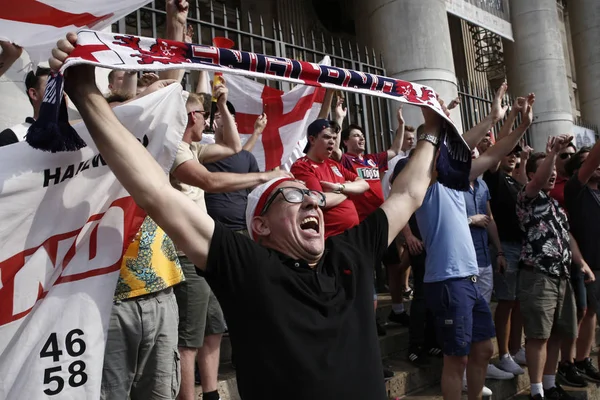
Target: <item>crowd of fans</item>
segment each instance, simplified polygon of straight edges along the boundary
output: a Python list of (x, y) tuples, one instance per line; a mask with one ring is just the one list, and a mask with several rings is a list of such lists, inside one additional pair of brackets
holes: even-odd
[[(154, 75), (111, 70), (105, 106), (94, 102), (87, 94), (97, 91), (89, 66), (72, 68), (65, 87), (86, 123), (102, 117), (104, 129), (90, 132), (111, 167), (148, 216), (123, 257), (107, 338), (102, 381), (102, 399), (195, 399), (195, 383), (201, 382), (204, 400), (219, 400), (217, 379), (222, 335), (229, 330), (242, 398), (355, 399), (385, 399), (384, 380), (394, 374), (382, 367), (375, 335), (386, 335), (385, 324), (409, 326), (409, 362), (425, 368), (433, 357), (443, 357), (442, 388), (444, 399), (458, 399), (465, 390), (471, 400), (491, 395), (484, 379), (511, 379), (529, 370), (532, 399), (571, 399), (561, 385), (583, 387), (589, 382), (600, 383), (600, 373), (590, 358), (600, 301), (600, 289), (593, 273), (600, 268), (600, 145), (576, 149), (569, 133), (549, 138), (546, 148), (533, 150), (522, 140), (533, 119), (534, 94), (518, 97), (510, 109), (501, 104), (508, 86), (499, 87), (490, 114), (462, 137), (474, 152), (459, 185), (448, 183), (440, 117), (425, 109), (425, 123), (416, 129), (405, 123), (401, 107), (397, 113), (398, 128), (390, 149), (380, 153), (367, 154), (363, 128), (347, 124), (343, 95), (328, 90), (319, 118), (308, 126), (305, 156), (296, 161), (290, 170), (260, 171), (251, 150), (269, 121), (261, 114), (250, 139), (241, 143), (225, 80), (215, 83), (212, 93), (190, 93), (186, 102), (187, 124), (167, 183), (174, 193), (141, 198), (155, 192), (152, 162), (124, 138), (112, 138), (123, 131), (109, 109), (182, 79), (183, 71), (169, 71)], [(0, 132), (1, 147), (24, 140), (28, 127), (37, 119), (50, 69), (39, 68), (26, 76), (26, 92), (34, 112), (24, 123)], [(384, 262), (393, 304), (387, 321), (376, 321), (377, 295), (372, 283), (375, 265)], [(168, 40), (186, 39), (187, 2), (167, 1)], [(73, 37), (60, 43), (49, 66), (57, 68), (72, 48)], [(0, 70), (4, 72), (20, 50), (4, 42)], [(492, 364), (492, 338), (497, 336), (499, 359)], [(147, 176), (125, 176), (125, 170), (147, 170)], [(206, 87), (209, 75), (201, 72), (199, 88)], [(202, 137), (206, 131), (214, 131), (214, 141)], [(504, 121), (497, 135), (491, 132), (499, 121)], [(493, 316), (490, 307), (493, 297), (498, 302)], [(118, 158), (130, 151), (143, 155)], [(297, 394), (281, 392), (293, 387)]]

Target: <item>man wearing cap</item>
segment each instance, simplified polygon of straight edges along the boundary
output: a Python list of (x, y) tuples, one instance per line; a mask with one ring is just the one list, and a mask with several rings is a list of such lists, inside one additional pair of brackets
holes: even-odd
[[(157, 222), (206, 277), (224, 309), (236, 360), (238, 390), (242, 399), (280, 399), (283, 393), (290, 400), (372, 399), (381, 400), (388, 398), (381, 379), (382, 369), (375, 329), (364, 326), (364, 320), (373, 320), (372, 297), (372, 267), (421, 203), (432, 175), (432, 165), (440, 133), (441, 117), (431, 109), (423, 109), (427, 135), (419, 141), (412, 159), (396, 180), (389, 199), (362, 223), (340, 235), (324, 240), (324, 221), (321, 207), (325, 205), (326, 194), (308, 189), (303, 183), (286, 178), (273, 180), (256, 188), (249, 196), (246, 221), (253, 241), (216, 223), (193, 201), (172, 187), (162, 169), (136, 139), (121, 125), (95, 85), (93, 66), (81, 65), (70, 68), (65, 80), (65, 87), (81, 114), (98, 148), (114, 173), (139, 205)], [(59, 70), (69, 53), (73, 52), (76, 35), (70, 34), (53, 49), (52, 69)]]
[(50, 71), (48, 68), (38, 67), (36, 72), (30, 71), (27, 75), (25, 81), (26, 89), (26, 93), (33, 108), (33, 117), (27, 117), (24, 123), (6, 129), (0, 132), (0, 147), (23, 141), (30, 126), (37, 120), (44, 95), (46, 85)]
[[(469, 189), (469, 183), (496, 163), (517, 144), (531, 122), (534, 97), (523, 100), (522, 114), (523, 123), (514, 131), (475, 160), (471, 160), (471, 152), (459, 146), (453, 137), (443, 137), (437, 162), (436, 173), (422, 204), (415, 214), (427, 254), (424, 280), (426, 304), (435, 316), (439, 342), (443, 344), (444, 362), (441, 384), (444, 399), (460, 399), (462, 388), (468, 390), (469, 398), (480, 398), (493, 348), (491, 341), (495, 334), (490, 308), (477, 286), (478, 272), (477, 258), (469, 229), (463, 192)], [(493, 124), (503, 118), (506, 109), (500, 105), (507, 87), (504, 83), (496, 94), (490, 115), (463, 136), (469, 147), (475, 147)], [(466, 367), (466, 382), (462, 382)], [(488, 388), (485, 395), (492, 395)], [(419, 135), (418, 140), (424, 139)]]
[(358, 224), (359, 218), (355, 205), (349, 196), (361, 195), (369, 189), (369, 184), (354, 173), (330, 158), (335, 147), (336, 133), (332, 132), (329, 121), (324, 119), (318, 119), (310, 124), (307, 130), (308, 142), (304, 150), (306, 156), (296, 160), (290, 171), (296, 178), (304, 182), (309, 189), (326, 192), (326, 204), (323, 211), (325, 222), (325, 237), (335, 236)]

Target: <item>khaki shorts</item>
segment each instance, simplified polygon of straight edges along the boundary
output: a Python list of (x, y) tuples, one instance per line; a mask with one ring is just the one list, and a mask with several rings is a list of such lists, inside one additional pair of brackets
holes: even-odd
[(199, 348), (203, 346), (205, 336), (207, 336), (224, 333), (227, 329), (222, 310), (216, 298), (205, 279), (197, 274), (195, 267), (186, 257), (179, 257), (181, 266), (185, 277), (185, 281), (174, 287), (174, 290), (179, 310), (179, 346), (189, 348)]
[(548, 339), (551, 335), (556, 334), (563, 338), (573, 339), (577, 337), (577, 317), (576, 304), (570, 279), (553, 277), (538, 271), (522, 269), (519, 271), (518, 296), (522, 313), (525, 336), (531, 339)]

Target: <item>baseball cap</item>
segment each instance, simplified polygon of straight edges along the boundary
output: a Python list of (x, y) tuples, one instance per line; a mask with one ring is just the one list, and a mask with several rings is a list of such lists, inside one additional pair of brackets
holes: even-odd
[[(307, 131), (307, 138), (312, 136), (316, 137), (322, 130), (332, 127), (331, 126), (328, 120), (324, 119), (317, 119), (308, 126)], [(308, 142), (304, 149), (304, 153), (307, 154), (310, 148), (310, 142)]]
[(294, 181), (294, 178), (284, 178), (280, 177), (271, 180), (263, 184), (258, 186), (254, 189), (251, 192), (248, 196), (246, 210), (246, 221), (247, 229), (251, 239), (255, 240), (251, 225), (252, 219), (256, 216), (260, 215), (261, 212), (270, 195), (279, 184), (286, 181)]

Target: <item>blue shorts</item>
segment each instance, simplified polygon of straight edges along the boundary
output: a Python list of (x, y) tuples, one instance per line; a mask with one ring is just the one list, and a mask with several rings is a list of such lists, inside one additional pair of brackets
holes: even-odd
[(507, 269), (502, 273), (497, 271), (497, 251), (492, 247), (491, 256), (492, 254), (492, 264), (494, 268), (494, 290), (496, 299), (500, 301), (513, 301), (517, 300), (519, 264), (522, 246), (522, 243), (502, 242), (502, 247), (507, 264)]
[(490, 308), (476, 284), (477, 277), (469, 277), (424, 284), (426, 305), (434, 315), (438, 340), (442, 344), (443, 354), (450, 356), (467, 356), (470, 352), (471, 343), (481, 342), (495, 337), (495, 329)]

